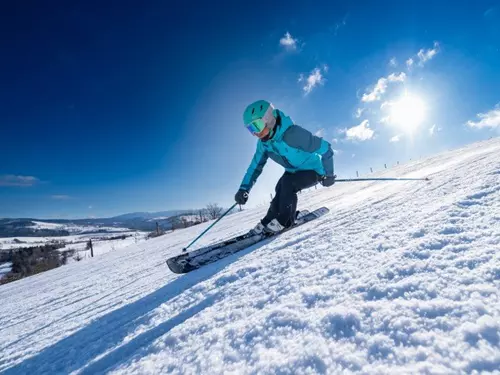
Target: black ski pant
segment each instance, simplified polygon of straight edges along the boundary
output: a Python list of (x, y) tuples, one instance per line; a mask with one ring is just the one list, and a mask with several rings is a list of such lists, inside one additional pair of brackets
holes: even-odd
[(266, 215), (260, 222), (265, 226), (271, 221), (276, 218), (283, 227), (288, 227), (294, 224), (298, 198), (297, 197), (297, 193), (301, 190), (311, 187), (317, 184), (320, 179), (320, 175), (313, 170), (297, 171), (296, 173), (285, 172), (278, 182), (275, 189), (276, 193), (271, 203)]

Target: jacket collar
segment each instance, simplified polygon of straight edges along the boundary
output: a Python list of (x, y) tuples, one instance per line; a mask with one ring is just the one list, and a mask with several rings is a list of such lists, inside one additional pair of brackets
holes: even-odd
[(264, 143), (273, 142), (277, 142), (281, 141), (285, 132), (289, 127), (293, 125), (292, 121), (280, 111), (276, 109), (275, 108), (274, 113), (274, 114), (277, 120), (276, 123), (275, 127), (273, 130), (273, 136), (266, 140), (259, 140)]

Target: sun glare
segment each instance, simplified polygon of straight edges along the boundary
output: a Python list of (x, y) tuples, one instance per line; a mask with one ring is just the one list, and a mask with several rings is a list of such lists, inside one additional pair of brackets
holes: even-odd
[(413, 132), (422, 122), (425, 118), (426, 107), (423, 101), (417, 97), (409, 95), (406, 95), (391, 106), (391, 122), (409, 132)]

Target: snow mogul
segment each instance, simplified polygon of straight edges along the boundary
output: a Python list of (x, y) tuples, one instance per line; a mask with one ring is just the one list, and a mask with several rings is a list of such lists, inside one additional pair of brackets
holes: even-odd
[(254, 155), (238, 190), (235, 196), (235, 201), (242, 206), (247, 202), (251, 190), (269, 158), (284, 167), (285, 171), (277, 183), (275, 189), (275, 195), (265, 216), (250, 232), (254, 234), (269, 233), (276, 233), (293, 225), (297, 216), (297, 193), (303, 189), (309, 188), (319, 183), (326, 187), (333, 185), (335, 181), (333, 155), (331, 144), (302, 127), (295, 124), (291, 118), (287, 116), (280, 110), (275, 108), (269, 101), (259, 100), (247, 106), (243, 114), (243, 121), (246, 128), (255, 136), (259, 138)]

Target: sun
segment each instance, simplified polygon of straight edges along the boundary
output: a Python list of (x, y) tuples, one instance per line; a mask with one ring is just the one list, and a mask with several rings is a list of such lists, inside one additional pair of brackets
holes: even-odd
[(425, 118), (426, 112), (426, 107), (424, 102), (418, 97), (410, 95), (405, 95), (399, 100), (395, 102), (391, 105), (391, 111), (390, 118), (392, 123), (411, 133), (415, 131)]

